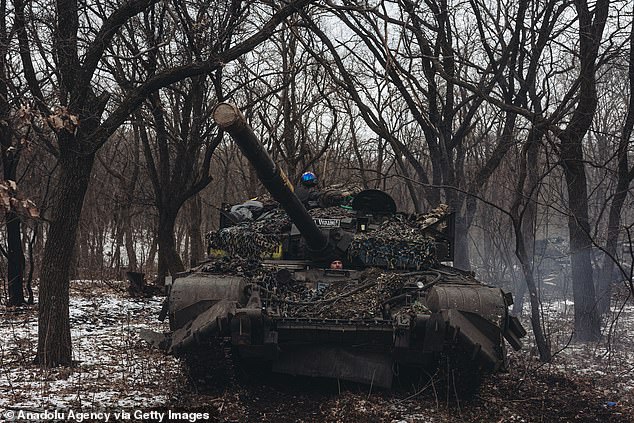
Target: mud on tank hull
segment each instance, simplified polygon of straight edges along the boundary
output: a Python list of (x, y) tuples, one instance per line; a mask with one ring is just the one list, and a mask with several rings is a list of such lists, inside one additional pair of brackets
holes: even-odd
[(173, 281), (168, 301), (168, 312), (172, 333), (170, 351), (177, 356), (185, 356), (214, 342), (229, 341), (233, 351), (244, 362), (260, 363), (279, 373), (339, 379), (387, 388), (392, 386), (396, 368), (400, 366), (412, 366), (432, 370), (444, 358), (450, 358), (475, 373), (493, 372), (505, 367), (505, 352), (504, 337), (516, 349), (522, 347), (519, 339), (526, 334), (518, 320), (507, 313), (513, 299), (501, 289), (484, 285), (468, 274), (449, 267), (419, 271), (337, 270), (308, 268), (303, 263), (270, 263), (256, 284), (253, 277), (195, 272), (177, 278)]

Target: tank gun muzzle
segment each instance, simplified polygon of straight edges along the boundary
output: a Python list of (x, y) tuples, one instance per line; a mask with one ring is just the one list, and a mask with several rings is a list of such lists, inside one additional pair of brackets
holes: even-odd
[(259, 179), (273, 197), (285, 210), (304, 238), (311, 251), (318, 256), (325, 257), (329, 255), (331, 248), (327, 237), (317, 226), (301, 202), (294, 193), (292, 185), (282, 170), (272, 159), (264, 148), (241, 112), (235, 105), (224, 102), (217, 104), (213, 111), (213, 118), (221, 129), (227, 131), (236, 143), (243, 154), (255, 169)]

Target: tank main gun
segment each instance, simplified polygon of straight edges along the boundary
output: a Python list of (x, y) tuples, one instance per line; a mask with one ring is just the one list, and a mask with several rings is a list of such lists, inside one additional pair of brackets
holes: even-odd
[(256, 171), (258, 178), (273, 197), (285, 210), (304, 238), (308, 247), (316, 257), (327, 257), (334, 249), (329, 240), (328, 236), (322, 232), (294, 192), (292, 185), (283, 171), (271, 158), (238, 108), (233, 104), (222, 102), (215, 106), (212, 114), (214, 119), (220, 128), (229, 133), (243, 154), (249, 161)]

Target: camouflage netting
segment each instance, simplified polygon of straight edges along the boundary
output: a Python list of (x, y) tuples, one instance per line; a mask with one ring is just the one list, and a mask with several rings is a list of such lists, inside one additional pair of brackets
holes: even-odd
[(390, 269), (405, 268), (420, 268), (432, 266), (436, 263), (435, 256), (435, 244), (434, 239), (421, 233), (419, 226), (399, 216), (395, 216), (386, 221), (376, 230), (356, 234), (349, 248), (349, 258), (358, 258), (368, 265), (385, 266)]
[(263, 280), (264, 275), (268, 273), (261, 265), (261, 260), (257, 259), (243, 259), (239, 257), (219, 257), (221, 258), (213, 259), (191, 270), (198, 272), (201, 272), (217, 274), (238, 275), (252, 278), (256, 281)]
[[(448, 205), (444, 204), (440, 204), (438, 207), (427, 213), (419, 214), (414, 216), (414, 220), (418, 226), (422, 229), (430, 226), (436, 223), (441, 219), (450, 213), (450, 209)], [(443, 229), (442, 227), (437, 229)]]
[[(411, 284), (415, 278), (419, 280), (425, 276), (419, 275), (403, 274), (384, 272), (379, 269), (374, 268), (364, 271), (359, 280), (352, 280), (342, 283), (332, 283), (319, 292), (296, 288), (292, 291), (280, 290), (278, 294), (271, 299), (271, 303), (277, 303), (280, 315), (287, 317), (325, 318), (332, 319), (380, 319), (389, 318), (397, 309), (392, 309), (389, 300), (403, 294), (406, 285)], [(428, 309), (413, 295), (407, 299), (403, 298), (398, 303), (398, 311), (425, 313)]]
[[(390, 269), (413, 268), (420, 269), (432, 267), (437, 264), (434, 238), (424, 233), (424, 229), (439, 222), (444, 217), (450, 213), (449, 206), (442, 204), (430, 212), (413, 216), (407, 220), (404, 215), (396, 215), (383, 222), (379, 228), (375, 230), (356, 234), (349, 249), (349, 259), (359, 258), (364, 264), (382, 266)], [(439, 230), (444, 229), (444, 225), (435, 229)]]
[[(290, 231), (291, 223), (284, 209), (275, 209), (264, 214), (254, 221), (243, 221), (233, 226), (207, 233), (208, 248), (213, 249), (224, 250), (229, 257), (238, 256), (242, 258), (258, 258), (271, 253), (277, 248), (281, 241), (284, 233)], [(312, 217), (344, 218), (355, 216), (354, 211), (339, 207), (311, 209), (309, 212)]]
[(267, 213), (257, 220), (253, 221), (244, 221), (233, 226), (210, 232), (207, 235), (208, 247), (212, 250), (223, 250), (228, 256), (233, 257), (237, 256), (246, 259), (253, 259), (260, 258), (264, 254), (270, 253), (275, 250), (281, 241), (282, 233), (290, 229), (290, 222), (284, 210), (280, 209), (276, 209)]
[[(437, 222), (448, 213), (448, 206), (442, 205), (429, 213), (408, 218), (402, 214), (389, 217), (376, 229), (355, 234), (349, 249), (348, 259), (360, 262), (368, 266), (379, 266), (394, 269), (414, 268), (421, 269), (436, 265), (435, 244), (434, 239), (421, 230)], [(279, 245), (285, 233), (291, 230), (291, 222), (283, 209), (275, 209), (252, 221), (244, 221), (230, 227), (207, 234), (209, 249), (223, 250), (228, 256), (249, 259), (258, 259), (271, 254)], [(342, 207), (315, 208), (308, 212), (314, 217), (343, 219), (357, 216), (355, 211)]]
[(262, 266), (260, 261), (223, 257), (202, 265), (195, 270), (213, 273), (239, 275), (261, 288), (261, 298), (270, 313), (284, 317), (331, 319), (392, 319), (397, 314), (424, 314), (429, 312), (421, 298), (431, 286), (440, 281), (464, 284), (477, 283), (473, 277), (448, 268), (401, 272), (387, 271), (376, 268), (369, 268), (359, 273), (357, 277), (342, 281), (335, 281), (318, 289), (311, 289), (303, 282), (292, 278), (289, 271), (287, 279), (279, 276), (280, 269)]

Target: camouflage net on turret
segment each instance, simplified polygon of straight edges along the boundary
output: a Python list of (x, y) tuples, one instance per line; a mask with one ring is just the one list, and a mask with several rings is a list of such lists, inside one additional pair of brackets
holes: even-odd
[(376, 265), (390, 269), (407, 268), (415, 268), (419, 269), (436, 264), (434, 239), (421, 233), (420, 229), (414, 222), (408, 221), (398, 215), (384, 222), (379, 228), (372, 231), (356, 233), (348, 251), (350, 259), (358, 259), (367, 265)]
[(424, 233), (424, 229), (437, 223), (450, 212), (449, 206), (442, 204), (428, 213), (415, 215), (408, 218), (402, 215), (398, 215), (391, 217), (382, 223), (379, 228), (371, 231), (356, 234), (349, 249), (349, 259), (357, 258), (367, 265), (373, 265), (395, 269), (414, 268), (419, 269), (431, 267), (437, 264), (434, 238)]
[[(283, 209), (274, 209), (252, 221), (244, 221), (230, 227), (207, 233), (208, 249), (213, 250), (223, 250), (227, 256), (237, 256), (247, 259), (256, 259), (271, 254), (279, 245), (285, 232), (290, 231), (291, 225), (290, 219)], [(339, 207), (310, 209), (309, 213), (312, 217), (343, 218), (352, 217), (356, 214), (352, 211)]]
[[(428, 213), (409, 217), (398, 215), (387, 217), (378, 227), (368, 231), (356, 233), (348, 251), (348, 260), (359, 261), (367, 266), (376, 266), (397, 269), (414, 268), (418, 270), (436, 265), (435, 244), (434, 239), (421, 230), (437, 222), (449, 212), (447, 205), (442, 205)], [(237, 256), (246, 259), (259, 259), (269, 255), (279, 247), (285, 233), (290, 231), (291, 223), (284, 209), (275, 209), (266, 213), (256, 220), (240, 222), (234, 226), (207, 233), (209, 250), (221, 250), (230, 257)], [(315, 208), (308, 212), (315, 218), (341, 219), (355, 217), (357, 212), (341, 207)]]
[[(432, 225), (438, 222), (444, 217), (450, 213), (450, 207), (446, 204), (441, 204), (436, 208), (427, 213), (423, 213), (419, 214), (413, 216), (413, 219), (416, 223), (419, 228), (423, 229)], [(444, 228), (440, 227), (439, 230)]]
[(263, 255), (272, 253), (279, 245), (281, 241), (282, 233), (290, 227), (290, 222), (285, 212), (280, 209), (276, 209), (269, 212), (260, 219), (253, 221), (244, 221), (233, 226), (210, 232), (207, 235), (208, 248), (212, 251), (215, 250), (222, 250), (227, 255), (231, 257), (237, 256), (246, 259), (257, 259), (262, 257)]

